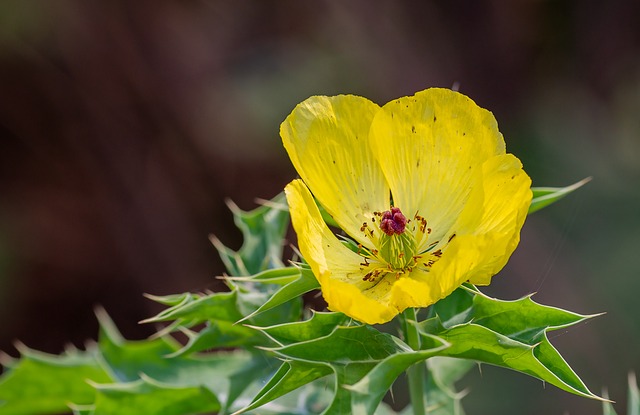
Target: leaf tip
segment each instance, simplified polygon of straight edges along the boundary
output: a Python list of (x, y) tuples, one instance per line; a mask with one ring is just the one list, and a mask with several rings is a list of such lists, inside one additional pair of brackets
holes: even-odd
[(15, 361), (15, 359), (5, 352), (4, 351), (0, 351), (0, 366), (4, 367), (6, 368), (11, 366)]

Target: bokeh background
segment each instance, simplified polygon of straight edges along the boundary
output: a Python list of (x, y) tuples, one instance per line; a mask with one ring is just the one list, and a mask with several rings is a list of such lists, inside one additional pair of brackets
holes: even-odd
[[(296, 104), (312, 94), (361, 94), (380, 104), (431, 86), (457, 87), (495, 114), (510, 150), (522, 159), (536, 186), (561, 186), (593, 175), (593, 182), (560, 203), (529, 217), (520, 245), (508, 266), (485, 292), (503, 298), (516, 298), (535, 291), (537, 301), (585, 313), (607, 311), (606, 315), (571, 329), (554, 333), (552, 340), (596, 394), (605, 386), (623, 414), (628, 371), (640, 371), (640, 114), (640, 1), (601, 1), (286, 1), (56, 1), (2, 0), (0, 8), (0, 349), (15, 356), (14, 340), (56, 354), (69, 342), (79, 346), (98, 331), (92, 308), (99, 303), (107, 309), (126, 336), (141, 339), (155, 330), (136, 322), (158, 311), (141, 293), (165, 294), (214, 288), (223, 268), (207, 237), (211, 232), (235, 249), (242, 243), (224, 201), (229, 197), (245, 210), (255, 207), (255, 198), (271, 198), (295, 175), (278, 137), (279, 124)], [(482, 365), (461, 384), (471, 392), (464, 402), (469, 415), (492, 413), (545, 414), (598, 414), (600, 404), (566, 394), (523, 375)]]

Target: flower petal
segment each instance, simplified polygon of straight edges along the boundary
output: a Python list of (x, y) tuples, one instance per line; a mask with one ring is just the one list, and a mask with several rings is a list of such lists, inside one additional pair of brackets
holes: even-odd
[(532, 199), (531, 180), (522, 168), (521, 162), (514, 156), (509, 154), (492, 158), (483, 164), (484, 181), (483, 179), (484, 199), (483, 214), (479, 224), (473, 231), (477, 235), (482, 235), (485, 242), (482, 252), (482, 257), (475, 270), (470, 282), (480, 285), (489, 285), (492, 276), (502, 269), (517, 246), (520, 239), (520, 231), (523, 225)]
[(369, 147), (368, 140), (370, 124), (379, 106), (364, 98), (350, 95), (342, 95), (333, 97), (317, 96), (312, 97), (299, 104), (281, 125), (280, 132), (285, 147), (296, 169), (313, 194), (343, 230), (368, 248), (373, 248), (373, 245), (360, 229), (364, 222), (371, 221), (371, 212), (389, 209), (389, 189), (382, 172)]
[(401, 311), (409, 307), (427, 307), (450, 294), (463, 283), (469, 279), (472, 274), (475, 265), (480, 260), (481, 252), (476, 243), (479, 238), (465, 235), (451, 241), (444, 256), (428, 271), (416, 268), (409, 274), (402, 277), (395, 283), (392, 289), (390, 303)]
[(388, 103), (375, 115), (370, 132), (371, 146), (390, 186), (395, 205), (411, 216), (417, 213), (427, 219), (429, 226), (435, 231), (430, 240), (444, 239), (457, 220), (470, 198), (481, 199), (481, 195), (471, 195), (481, 172), (481, 164), (494, 155), (505, 153), (505, 144), (494, 117), (490, 112), (479, 107), (469, 98), (459, 93), (445, 89), (428, 89), (410, 97), (404, 97)]
[(290, 209), (293, 226), (297, 234), (300, 251), (320, 283), (323, 295), (331, 310), (342, 312), (355, 319), (368, 324), (384, 323), (390, 320), (399, 312), (385, 303), (384, 297), (389, 295), (389, 291), (382, 279), (373, 284), (363, 280), (365, 273), (360, 264), (364, 259), (343, 245), (333, 234), (324, 222), (312, 196), (305, 184), (300, 180), (294, 180), (284, 189)]

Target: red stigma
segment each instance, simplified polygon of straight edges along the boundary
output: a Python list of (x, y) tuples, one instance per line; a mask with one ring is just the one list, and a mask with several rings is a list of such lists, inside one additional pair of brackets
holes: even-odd
[(392, 207), (390, 211), (384, 211), (381, 218), (380, 225), (380, 229), (388, 235), (391, 236), (395, 234), (402, 234), (404, 231), (407, 223), (407, 219), (402, 213), (400, 209), (396, 207)]

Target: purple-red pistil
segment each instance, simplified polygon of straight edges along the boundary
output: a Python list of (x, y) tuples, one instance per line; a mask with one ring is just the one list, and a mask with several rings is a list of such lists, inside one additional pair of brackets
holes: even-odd
[(402, 213), (400, 209), (396, 207), (392, 207), (390, 211), (386, 211), (382, 212), (380, 223), (380, 229), (384, 232), (389, 236), (402, 234), (404, 231), (407, 223), (407, 219)]

